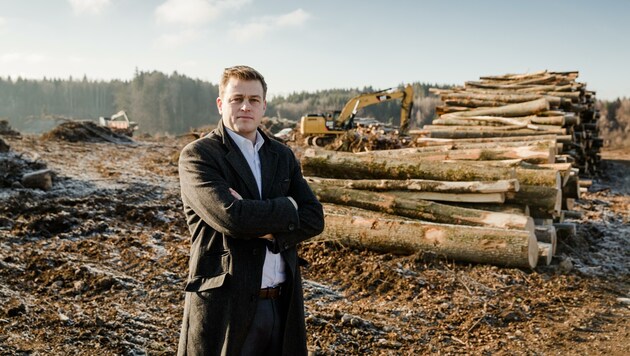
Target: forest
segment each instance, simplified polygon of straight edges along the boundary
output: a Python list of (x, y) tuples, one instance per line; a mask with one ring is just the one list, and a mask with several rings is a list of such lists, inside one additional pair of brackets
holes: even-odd
[[(109, 116), (124, 109), (132, 121), (138, 121), (141, 133), (171, 135), (184, 133), (196, 128), (216, 124), (220, 118), (215, 105), (215, 99), (218, 95), (218, 84), (191, 78), (176, 72), (169, 75), (158, 71), (136, 71), (131, 81), (97, 81), (86, 78), (50, 79), (44, 78), (40, 80), (5, 77), (0, 77), (0, 118), (7, 119), (12, 126), (21, 131), (39, 133), (50, 130), (64, 120), (97, 120), (101, 116)], [(297, 121), (304, 114), (335, 110), (340, 110), (349, 99), (357, 94), (385, 89), (368, 86), (361, 88), (330, 89), (313, 92), (295, 92), (288, 95), (268, 98), (267, 116)], [(630, 131), (630, 98), (619, 98), (612, 101), (599, 101), (601, 136), (607, 139), (609, 146), (630, 145), (626, 139)], [(447, 88), (447, 85), (414, 82), (414, 104), (412, 114), (411, 127), (418, 128), (430, 123), (435, 118), (435, 107), (440, 105), (440, 100), (429, 92), (429, 88)], [(359, 116), (373, 118), (396, 125), (399, 117), (399, 104), (396, 100), (364, 108), (359, 112)], [(406, 83), (391, 83), (400, 86)]]

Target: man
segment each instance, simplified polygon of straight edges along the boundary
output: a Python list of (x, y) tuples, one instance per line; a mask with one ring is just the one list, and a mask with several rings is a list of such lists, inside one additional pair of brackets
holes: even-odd
[(245, 66), (226, 68), (219, 84), (218, 110), (222, 117), (216, 129), (206, 136), (187, 145), (180, 154), (179, 167), (182, 200), (187, 221), (192, 237), (184, 313), (178, 355), (307, 355), (302, 287), (296, 245), (301, 242), (322, 232), (324, 224), (322, 207), (303, 178), (300, 167), (292, 151), (284, 145), (267, 137), (258, 127), (265, 112), (267, 85), (262, 75), (252, 68)]

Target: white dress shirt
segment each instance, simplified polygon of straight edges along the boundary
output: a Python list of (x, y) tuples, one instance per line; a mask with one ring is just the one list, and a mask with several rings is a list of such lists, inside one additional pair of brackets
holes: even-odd
[[(261, 163), (258, 152), (264, 143), (262, 135), (257, 130), (255, 144), (250, 140), (239, 135), (226, 127), (227, 132), (237, 145), (244, 156), (255, 178), (260, 196), (262, 197)], [(261, 288), (274, 287), (282, 283), (286, 280), (285, 264), (281, 255), (272, 253), (266, 246), (266, 254), (263, 269)]]

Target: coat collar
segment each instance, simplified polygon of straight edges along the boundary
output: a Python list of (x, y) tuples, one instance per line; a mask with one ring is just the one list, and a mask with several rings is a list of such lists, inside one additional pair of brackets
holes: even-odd
[(244, 182), (251, 197), (255, 199), (265, 199), (268, 197), (275, 178), (278, 164), (278, 154), (273, 146), (272, 140), (259, 128), (258, 131), (265, 141), (260, 150), (258, 151), (261, 163), (262, 197), (259, 196), (256, 181), (253, 174), (242, 153), (236, 144), (228, 134), (222, 120), (220, 118), (216, 131), (221, 138), (228, 151), (225, 156), (226, 159), (232, 166)]

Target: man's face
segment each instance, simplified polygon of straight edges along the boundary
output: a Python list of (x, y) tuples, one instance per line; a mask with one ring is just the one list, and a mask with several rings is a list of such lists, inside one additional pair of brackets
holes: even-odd
[(261, 83), (256, 80), (242, 80), (231, 77), (226, 86), (222, 97), (217, 98), (217, 104), (218, 110), (222, 117), (223, 124), (238, 134), (255, 142), (256, 135), (256, 131), (266, 110), (266, 102), (263, 98), (263, 88)]

